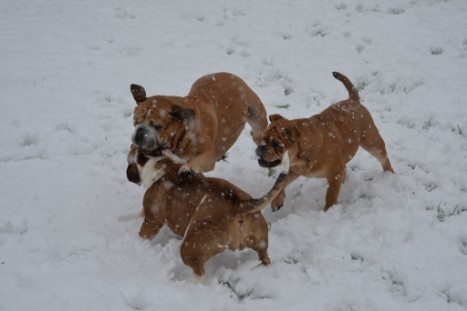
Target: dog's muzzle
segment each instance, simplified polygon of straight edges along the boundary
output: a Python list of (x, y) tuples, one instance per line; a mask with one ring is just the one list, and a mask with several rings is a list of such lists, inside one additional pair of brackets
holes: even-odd
[(143, 125), (140, 125), (135, 128), (135, 131), (132, 138), (134, 145), (135, 143), (144, 154), (149, 155), (153, 153), (159, 154), (163, 148), (163, 144), (157, 141), (156, 136), (154, 130)]
[(282, 163), (280, 159), (270, 162), (267, 161), (263, 159), (264, 152), (265, 153), (267, 150), (267, 145), (259, 145), (256, 150), (255, 152), (258, 157), (259, 157), (258, 162), (261, 167), (265, 167), (269, 168), (277, 166)]
[(256, 155), (261, 158), (263, 155), (267, 150), (267, 146), (265, 145), (259, 145), (255, 151)]

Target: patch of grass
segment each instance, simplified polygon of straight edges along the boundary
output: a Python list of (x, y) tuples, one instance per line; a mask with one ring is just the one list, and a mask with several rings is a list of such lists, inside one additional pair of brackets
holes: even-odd
[[(290, 108), (290, 104), (284, 104), (282, 105), (276, 105), (275, 107), (282, 109), (288, 109)], [(287, 93), (286, 95), (288, 95)]]
[(462, 128), (457, 124), (457, 133), (463, 137), (466, 137), (464, 132)]
[(230, 164), (230, 163), (227, 159), (229, 155), (230, 154), (226, 153), (217, 161), (221, 161), (224, 162), (228, 164)]
[(356, 88), (358, 92), (362, 92), (370, 83), (364, 78), (363, 78), (358, 81), (357, 82), (355, 86), (355, 88)]
[(434, 55), (439, 55), (443, 53), (443, 48), (439, 47), (431, 47), (430, 50), (431, 54)]
[(239, 294), (235, 289), (233, 285), (228, 281), (224, 282), (221, 282), (221, 284), (227, 286), (232, 293), (237, 297), (239, 301), (243, 301), (244, 299), (248, 297), (253, 293), (253, 289), (252, 289), (247, 292), (243, 294)]
[(268, 168), (268, 177), (270, 178), (275, 176), (276, 174), (276, 173), (275, 169), (271, 168)]
[(401, 14), (405, 12), (404, 9), (400, 8), (392, 8), (390, 9), (389, 9), (388, 13), (391, 14), (397, 15)]
[(282, 261), (288, 264), (297, 264), (298, 262), (298, 260), (297, 259), (292, 257), (289, 257), (284, 260)]
[(437, 211), (437, 218), (440, 222), (444, 222), (445, 219), (452, 216), (456, 216), (462, 213), (467, 211), (467, 207), (459, 207), (458, 203), (452, 211), (448, 211), (444, 210), (441, 206), (441, 203), (439, 203), (436, 209)]

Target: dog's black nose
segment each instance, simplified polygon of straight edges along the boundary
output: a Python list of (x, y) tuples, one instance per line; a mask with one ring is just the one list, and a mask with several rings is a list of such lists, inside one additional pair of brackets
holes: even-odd
[(259, 145), (256, 150), (255, 152), (258, 157), (262, 157), (262, 156), (265, 152), (267, 148), (267, 146), (265, 145)]
[(147, 134), (146, 130), (142, 127), (141, 127), (137, 129), (135, 134), (134, 137), (134, 143), (137, 145), (141, 146), (143, 144), (144, 140), (144, 139)]

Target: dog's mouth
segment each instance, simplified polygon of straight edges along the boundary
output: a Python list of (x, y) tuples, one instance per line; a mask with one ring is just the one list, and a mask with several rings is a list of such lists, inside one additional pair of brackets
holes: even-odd
[(261, 167), (272, 168), (270, 167), (275, 167), (281, 164), (281, 160), (280, 159), (270, 162), (267, 161), (263, 159), (259, 158), (258, 161), (258, 162)]
[(159, 157), (163, 156), (163, 150), (166, 148), (162, 145), (154, 149), (145, 149), (140, 147), (139, 149), (142, 153), (144, 155), (148, 157)]

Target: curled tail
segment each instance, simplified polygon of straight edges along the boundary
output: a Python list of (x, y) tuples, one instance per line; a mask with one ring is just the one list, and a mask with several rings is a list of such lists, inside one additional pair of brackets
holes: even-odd
[(275, 183), (269, 192), (262, 197), (258, 199), (253, 199), (244, 201), (240, 203), (240, 206), (237, 212), (239, 214), (244, 214), (257, 212), (268, 206), (272, 200), (276, 198), (286, 186), (286, 178), (288, 174), (290, 165), (290, 161), (288, 151), (286, 151), (283, 157), (282, 162), (281, 171)]
[(333, 72), (333, 76), (338, 80), (342, 82), (346, 88), (349, 94), (349, 98), (358, 101), (360, 101), (360, 98), (358, 93), (357, 90), (349, 79), (344, 75), (338, 72)]

